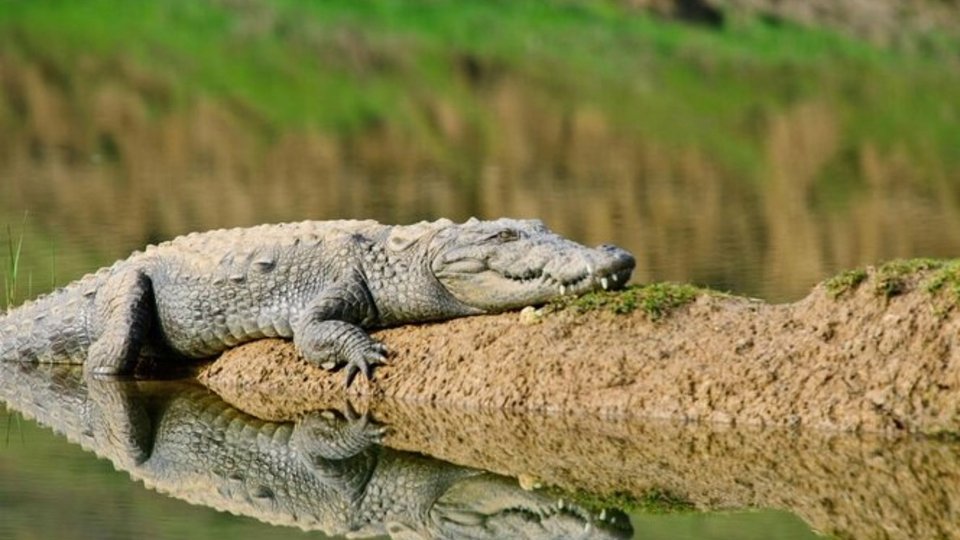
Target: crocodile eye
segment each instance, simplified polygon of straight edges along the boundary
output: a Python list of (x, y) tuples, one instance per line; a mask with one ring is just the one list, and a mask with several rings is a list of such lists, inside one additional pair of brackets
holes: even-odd
[(500, 230), (496, 235), (496, 239), (502, 242), (506, 242), (516, 240), (520, 237), (518, 231), (511, 229)]

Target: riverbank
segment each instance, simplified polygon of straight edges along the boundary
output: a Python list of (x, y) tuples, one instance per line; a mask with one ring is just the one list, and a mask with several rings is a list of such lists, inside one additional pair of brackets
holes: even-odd
[(330, 373), (300, 361), (290, 343), (276, 340), (259, 341), (229, 351), (200, 374), (200, 380), (236, 406), (263, 417), (289, 416), (347, 400), (390, 400), (458, 407), (574, 413), (614, 418), (648, 418), (863, 432), (912, 433), (951, 437), (960, 432), (960, 318), (957, 307), (960, 262), (912, 260), (844, 273), (820, 284), (802, 301), (778, 305), (681, 286), (653, 285), (590, 297), (537, 312), (510, 313), (389, 329), (375, 333), (391, 350), (390, 364), (376, 369), (373, 381), (359, 380), (345, 393), (343, 373)]

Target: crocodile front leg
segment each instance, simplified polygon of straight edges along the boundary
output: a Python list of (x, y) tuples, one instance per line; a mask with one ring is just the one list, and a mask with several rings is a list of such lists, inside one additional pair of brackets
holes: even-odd
[(387, 347), (369, 336), (359, 325), (370, 327), (377, 321), (377, 308), (361, 276), (357, 275), (325, 289), (323, 293), (313, 300), (294, 326), (294, 344), (304, 358), (330, 371), (346, 365), (346, 387), (350, 385), (358, 373), (362, 371), (369, 380), (372, 375), (373, 366), (384, 363), (387, 355)]
[(387, 427), (372, 419), (368, 413), (358, 414), (347, 401), (342, 412), (335, 410), (324, 410), (307, 414), (297, 420), (290, 441), (291, 446), (296, 449), (298, 454), (312, 464), (317, 465), (329, 462), (339, 462), (353, 457), (373, 446), (380, 445), (384, 436), (388, 431)]
[(380, 443), (387, 428), (370, 419), (367, 414), (360, 416), (347, 404), (344, 415), (332, 410), (309, 414), (298, 420), (294, 426), (289, 443), (296, 456), (325, 486), (336, 491), (340, 495), (330, 501), (345, 503), (339, 510), (347, 521), (352, 521), (361, 515), (360, 509), (381, 455)]

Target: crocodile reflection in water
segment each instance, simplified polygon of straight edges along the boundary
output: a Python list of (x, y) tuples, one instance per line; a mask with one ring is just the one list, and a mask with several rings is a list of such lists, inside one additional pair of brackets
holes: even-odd
[(633, 534), (627, 516), (618, 510), (603, 512), (604, 518), (572, 503), (558, 506), (555, 497), (521, 489), (514, 479), (376, 445), (381, 428), (351, 414), (328, 413), (308, 415), (295, 423), (265, 422), (236, 410), (202, 387), (189, 383), (129, 382), (84, 379), (75, 367), (0, 363), (0, 398), (12, 408), (36, 420), (104, 458), (153, 489), (187, 501), (281, 525), (360, 537), (388, 534), (394, 538), (628, 538)]

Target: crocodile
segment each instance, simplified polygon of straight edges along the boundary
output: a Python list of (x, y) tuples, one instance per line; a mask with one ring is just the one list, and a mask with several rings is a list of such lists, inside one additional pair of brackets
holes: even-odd
[(633, 537), (628, 515), (615, 508), (589, 507), (544, 491), (523, 489), (517, 479), (445, 462), (414, 452), (395, 450), (378, 443), (385, 427), (349, 409), (321, 411), (287, 422), (264, 421), (239, 411), (193, 381), (133, 380), (84, 376), (79, 366), (0, 362), (0, 401), (108, 461), (148, 488), (182, 500), (272, 524), (353, 537), (388, 536), (406, 540), (421, 538), (623, 539)]
[(563, 295), (575, 295), (602, 288), (624, 287), (636, 263), (630, 252), (608, 244), (591, 249), (552, 232), (539, 220), (498, 219), (486, 222), (473, 218), (458, 224), (446, 219), (409, 225), (383, 225), (371, 220), (309, 221), (193, 233), (140, 251), (39, 299), (16, 308), (0, 319), (0, 360), (71, 362), (83, 357), (86, 372), (99, 375), (117, 375), (133, 373), (143, 352), (151, 347), (186, 358), (210, 358), (235, 345), (265, 337), (291, 338), (304, 359), (331, 370), (345, 369), (347, 387), (361, 371), (369, 380), (373, 367), (387, 360), (387, 347), (367, 334), (368, 329), (503, 311), (547, 302)]

